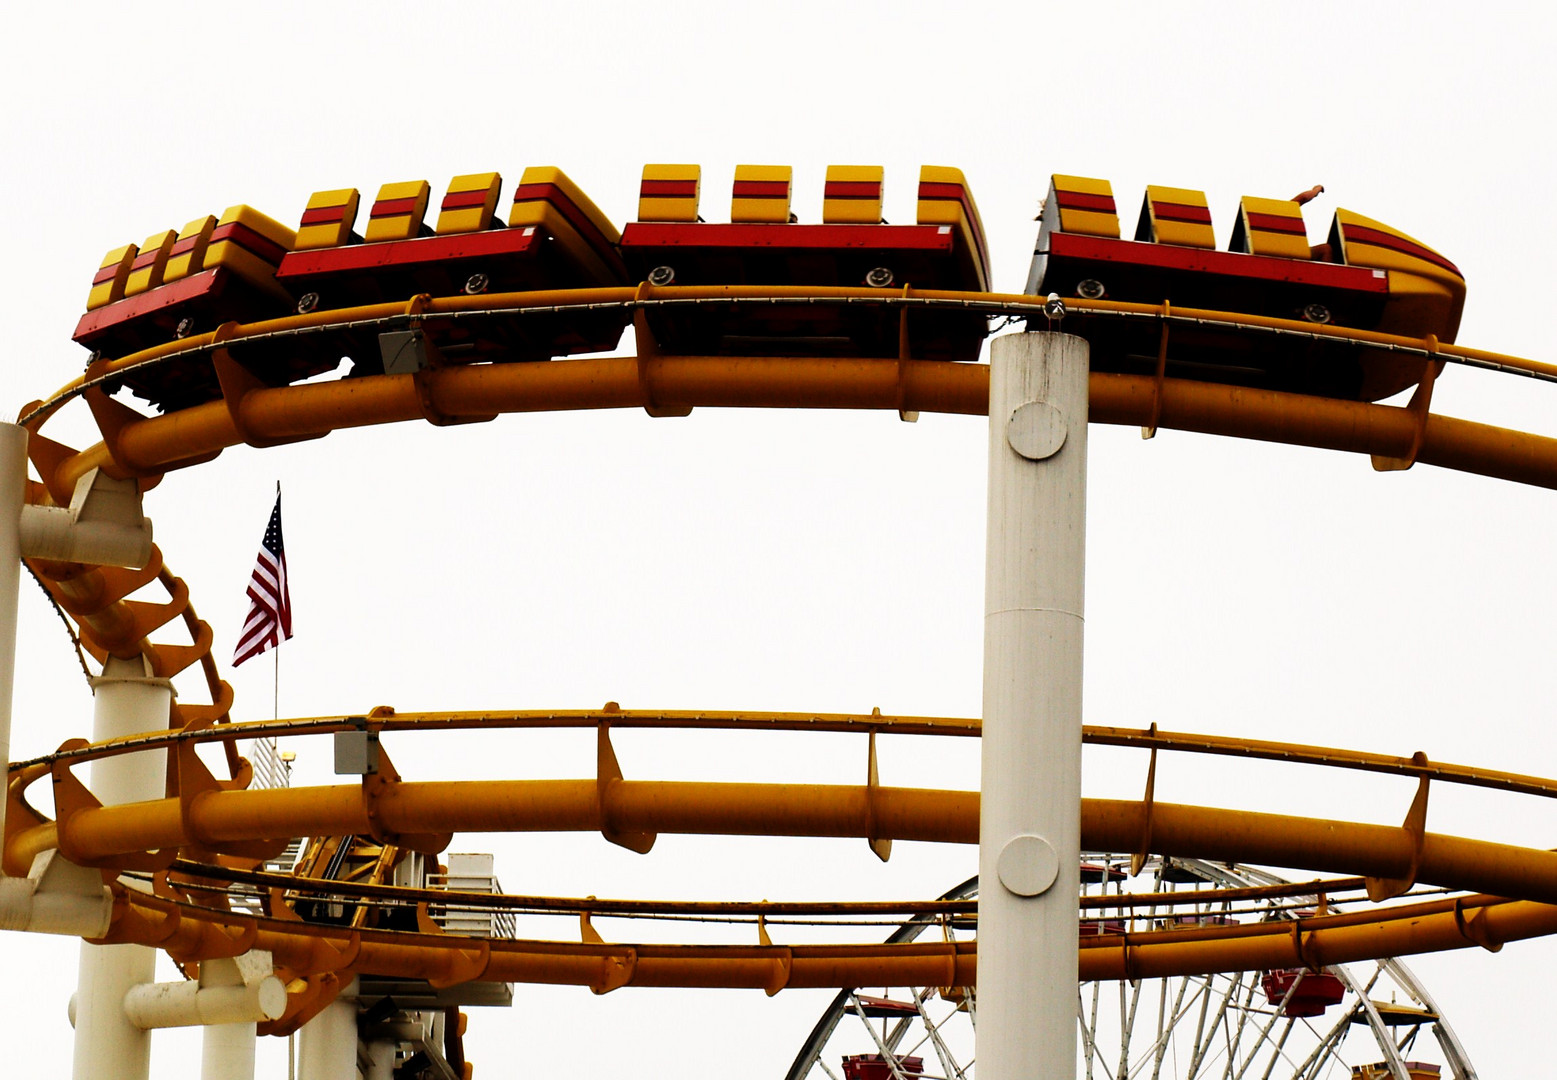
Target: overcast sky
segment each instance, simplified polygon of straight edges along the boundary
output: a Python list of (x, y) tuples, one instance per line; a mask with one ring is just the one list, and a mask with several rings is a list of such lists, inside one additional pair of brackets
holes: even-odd
[[(293, 224), (313, 190), (427, 178), (437, 196), (453, 174), (499, 169), (508, 193), (526, 165), (559, 165), (620, 225), (631, 217), (645, 161), (701, 162), (704, 216), (724, 220), (736, 162), (793, 164), (796, 214), (815, 222), (827, 163), (884, 164), (888, 219), (908, 222), (920, 164), (962, 167), (983, 212), (998, 290), (1021, 289), (1050, 172), (1109, 178), (1129, 222), (1147, 182), (1205, 189), (1223, 247), (1239, 195), (1287, 197), (1318, 182), (1328, 189), (1305, 213), (1316, 242), (1339, 205), (1395, 225), (1458, 262), (1470, 284), (1461, 342), (1550, 360), (1551, 261), (1557, 230), (1552, 17), (1494, 5), (1307, 3), (1261, 17), (1250, 5), (830, 4), (350, 5), (36, 5), (10, 15), (1, 47), (7, 361), (0, 379), (7, 416), (74, 376), (86, 356), (69, 338), (104, 251), (242, 201)], [(699, 707), (979, 715), (986, 424), (984, 418), (700, 410), (675, 421), (632, 412), (514, 416), (464, 428), (399, 425), (273, 450), (232, 449), (199, 470), (172, 475), (145, 500), (159, 543), (228, 657), (245, 609), (243, 590), (278, 479), (283, 485), (296, 638), (281, 651), (281, 714), (304, 716), (372, 708)], [(1101, 426), (1091, 433), (1086, 721), (1281, 738), (1554, 774), (1557, 502), (1551, 493), (1428, 468), (1376, 475), (1361, 456)], [(467, 1045), (480, 1074), (779, 1076), (829, 994), (519, 989), (512, 1013), (476, 1013)], [(591, 836), (459, 838), (455, 850), (495, 850), (504, 886), (529, 893), (745, 898), (927, 897), (973, 873), (974, 850), (900, 844), (882, 866), (860, 841), (739, 841), (667, 837), (645, 858)], [(1513, 1075), (1549, 1060), (1551, 941), (1413, 960), (1485, 1076)], [(864, 740), (622, 735), (617, 746), (626, 775), (860, 782)], [(1159, 799), (1398, 823), (1412, 786), (1383, 779), (1223, 767), (1165, 757)], [(13, 755), (28, 757), (90, 732), (91, 699), (53, 612), (24, 584)], [(67, 1076), (75, 941), (4, 936), (16, 1075)], [(589, 775), (589, 738), (386, 739), (406, 777)], [(1557, 435), (1554, 388), (1451, 368), (1436, 390), (1435, 411)], [(1429, 828), (1550, 848), (1557, 812), (1533, 800), (1433, 791)], [(884, 784), (976, 787), (977, 748), (888, 739), (881, 748)], [(1139, 794), (1143, 756), (1087, 757), (1087, 794)], [(271, 714), (269, 658), (231, 672), (240, 720)], [(196, 1076), (197, 1041), (158, 1035), (153, 1075)], [(297, 744), (299, 781), (330, 783), (329, 746)], [(82, 446), (91, 436), (78, 415), (48, 430)], [(260, 1076), (285, 1076), (276, 1040), (267, 1041)]]

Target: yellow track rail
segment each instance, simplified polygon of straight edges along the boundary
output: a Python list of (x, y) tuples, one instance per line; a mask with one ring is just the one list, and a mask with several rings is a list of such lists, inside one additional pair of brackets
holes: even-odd
[[(175, 707), (169, 730), (93, 747), (74, 741), (48, 757), (11, 765), (4, 866), (14, 874), (51, 846), (83, 865), (162, 870), (182, 847), (250, 853), (293, 835), (356, 835), (437, 851), (452, 830), (557, 829), (649, 834), (665, 831), (976, 841), (977, 793), (861, 786), (666, 783), (600, 776), (572, 781), (411, 782), (388, 772), (359, 785), (254, 792), (233, 747), (236, 739), (367, 726), (383, 730), (558, 726), (608, 728), (705, 727), (978, 735), (978, 722), (943, 718), (620, 712), (374, 715), (227, 725), (231, 696), (210, 654), (211, 632), (193, 613), (184, 584), (161, 567), (160, 552), (147, 573), (43, 563), (33, 568), (80, 628), (84, 645), (98, 658), (145, 656), (159, 676), (201, 665), (213, 703)], [(231, 347), (284, 349), (289, 338), (599, 310), (777, 304), (862, 304), (1040, 317), (1041, 300), (1012, 294), (781, 288), (638, 288), (428, 299), (235, 325), (92, 366), (85, 375), (22, 411), (39, 479), (28, 498), (60, 504), (93, 466), (150, 484), (240, 443), (260, 447), (318, 437), (340, 428), (422, 419), (441, 424), (525, 411), (641, 407), (659, 415), (699, 406), (892, 409), (980, 415), (987, 410), (988, 367), (914, 360), (907, 339), (895, 358), (661, 356), (640, 327), (634, 356), (447, 368), (277, 388), (234, 374)], [(1398, 828), (1146, 801), (1084, 800), (1084, 843), (1090, 848), (1259, 862), (1365, 877), (1376, 896), (1397, 895), (1417, 881), (1486, 894), (1273, 924), (1165, 930), (1088, 940), (1082, 951), (1083, 978), (1117, 978), (1334, 962), (1504, 941), (1556, 931), (1557, 854), (1425, 832), (1415, 812)], [(268, 948), (315, 993), (355, 971), (383, 971), (448, 983), (477, 978), (586, 984), (602, 991), (626, 984), (719, 986), (972, 985), (974, 950), (969, 944), (787, 947), (646, 946), (482, 941), (258, 920), (185, 902), (160, 872), (156, 896), (120, 887), (110, 940), (159, 945), (181, 960)], [(1444, 361), (1557, 383), (1557, 366), (1423, 340), (1288, 321), (1149, 305), (1067, 300), (1091, 318), (1158, 320), (1164, 328), (1213, 325), (1252, 335), (1296, 335), (1421, 358), (1425, 378), (1408, 407), (1387, 406), (1157, 377), (1094, 373), (1090, 417), (1099, 422), (1180, 429), (1370, 454), (1381, 469), (1424, 463), (1557, 489), (1557, 440), (1430, 413), (1432, 373)], [(1089, 727), (1091, 743), (1283, 760), (1418, 777), (1423, 810), (1430, 779), (1551, 797), (1555, 781), (1386, 755), (1168, 732)], [(221, 374), (222, 398), (165, 416), (142, 417), (107, 397), (108, 384), (133, 369), (203, 357)], [(69, 771), (81, 760), (168, 745), (173, 796), (127, 807), (100, 808)], [(41, 436), (47, 419), (77, 397), (91, 408), (104, 441), (79, 452)], [(192, 748), (212, 739), (228, 745), (233, 780), (212, 780)], [(45, 774), (55, 780), (57, 823), (26, 805), (25, 787)], [(181, 621), (189, 642), (152, 643), (151, 635)], [(163, 590), (156, 604), (138, 598), (142, 588)]]

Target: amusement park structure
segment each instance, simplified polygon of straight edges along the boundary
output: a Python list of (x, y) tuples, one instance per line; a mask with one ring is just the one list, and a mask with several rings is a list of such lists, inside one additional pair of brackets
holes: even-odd
[[(430, 227), (426, 181), (384, 184), (361, 226), (356, 189), (314, 193), (295, 230), (241, 204), (108, 252), (73, 337), (92, 352), (86, 370), (0, 431), (0, 744), (9, 754), (18, 585), (23, 565), (40, 581), (95, 661), (93, 735), (9, 766), (0, 875), (0, 928), (82, 937), (73, 1076), (145, 1080), (153, 1029), (202, 1026), (205, 1080), (252, 1079), (257, 1035), (298, 1035), (304, 1080), (469, 1078), (463, 1009), (508, 1004), (513, 982), (581, 985), (603, 993), (639, 986), (839, 990), (788, 1075), (970, 1080), (975, 1039), (982, 1080), (1030, 1076), (1474, 1078), (1474, 1067), (1429, 993), (1399, 957), (1557, 933), (1557, 853), (1427, 831), (1430, 787), (1447, 782), (1551, 799), (1557, 780), (1328, 747), (1082, 724), (1081, 692), (1087, 430), (1090, 422), (1174, 429), (1364, 453), (1380, 471), (1424, 464), (1557, 489), (1557, 440), (1432, 413), (1433, 386), (1451, 364), (1557, 383), (1557, 366), (1454, 345), (1466, 292), (1454, 264), (1401, 231), (1343, 209), (1313, 246), (1296, 199), (1243, 198), (1225, 251), (1217, 250), (1203, 193), (1149, 186), (1130, 240), (1106, 180), (1053, 176), (1024, 292), (992, 293), (984, 227), (959, 169), (923, 168), (914, 225), (883, 222), (881, 168), (829, 167), (820, 224), (796, 221), (788, 167), (739, 166), (727, 223), (703, 220), (697, 165), (647, 165), (636, 218), (619, 231), (559, 168), (526, 169), (501, 220), (498, 173), (455, 176)], [(702, 407), (889, 410), (990, 416), (984, 717), (589, 710), (355, 714), (237, 724), (206, 625), (153, 541), (142, 493), (238, 444), (271, 448), (361, 426), (421, 419), (443, 427), (525, 411), (639, 408), (659, 418)], [(491, 858), (450, 850), (459, 832), (584, 831), (646, 855), (661, 833), (861, 838), (883, 860), (896, 840), (978, 844), (979, 877), (944, 895), (862, 902), (655, 901), (515, 895), (500, 890)], [(1397, 775), (1419, 785), (1400, 827), (1158, 802), (1153, 790), (1159, 754), (1219, 755)], [(629, 729), (857, 732), (868, 765), (861, 785), (662, 781), (623, 776), (611, 732)], [(595, 774), (573, 779), (421, 780), (389, 759), (380, 735), (479, 729), (592, 731)], [(980, 791), (899, 788), (880, 783), (876, 737), (981, 738)], [(753, 944), (609, 942), (592, 926), (593, 915), (748, 921)], [(1140, 800), (1081, 798), (1083, 743), (1140, 750), (1147, 780)], [(273, 757), (278, 736), (331, 736), (342, 784), (293, 788)], [(84, 405), (102, 439), (78, 450), (48, 433), (55, 415)], [(576, 918), (567, 939), (519, 936), (516, 915)], [(902, 923), (887, 941), (831, 940), (863, 916)], [(775, 944), (769, 927), (785, 920), (818, 930), (819, 944)], [(1027, 332), (996, 336), (979, 362), (993, 320), (1025, 320)], [(155, 982), (157, 949), (179, 965), (182, 981)], [(225, 753), (225, 776), (208, 768), (202, 746)], [(54, 817), (29, 792), (48, 778)]]

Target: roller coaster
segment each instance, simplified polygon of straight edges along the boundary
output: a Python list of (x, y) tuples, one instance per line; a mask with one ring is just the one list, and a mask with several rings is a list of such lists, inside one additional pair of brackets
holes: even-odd
[[(305, 1077), (468, 1077), (459, 1006), (502, 1003), (507, 983), (577, 984), (601, 993), (636, 986), (841, 990), (790, 1075), (968, 1077), (947, 1025), (977, 1015), (976, 882), (938, 898), (842, 903), (656, 902), (505, 894), (488, 868), (439, 859), (460, 832), (580, 831), (646, 854), (661, 833), (861, 838), (883, 860), (896, 840), (978, 844), (980, 792), (886, 787), (876, 769), (876, 737), (980, 738), (980, 720), (886, 715), (631, 711), (407, 713), (381, 708), (357, 714), (237, 724), (207, 625), (151, 540), (140, 493), (237, 445), (271, 448), (354, 427), (423, 419), (439, 427), (534, 411), (638, 408), (661, 418), (699, 408), (869, 409), (982, 415), (990, 411), (991, 369), (978, 358), (996, 320), (1081, 336), (1091, 349), (1086, 391), (1090, 422), (1193, 431), (1366, 454), (1381, 472), (1428, 464), (1541, 487), (1557, 487), (1557, 439), (1432, 413), (1435, 381), (1452, 365), (1554, 383), (1557, 366), (1454, 344), (1466, 291), (1455, 265), (1411, 236), (1349, 210), (1336, 211), (1326, 243), (1310, 246), (1298, 199), (1242, 199), (1227, 252), (1216, 250), (1205, 195), (1184, 188), (1148, 187), (1133, 240), (1125, 240), (1107, 181), (1053, 176), (1024, 293), (991, 292), (983, 223), (961, 171), (924, 167), (912, 226), (882, 221), (882, 169), (829, 167), (820, 225), (795, 220), (788, 167), (738, 167), (729, 223), (702, 220), (698, 166), (650, 165), (643, 172), (637, 219), (619, 230), (560, 169), (527, 168), (501, 221), (499, 173), (455, 176), (430, 228), (426, 181), (383, 185), (358, 236), (355, 188), (314, 193), (295, 231), (244, 205), (109, 251), (73, 337), (91, 352), (83, 374), (19, 412), (34, 478), (18, 484), (19, 552), (99, 666), (98, 709), (127, 686), (143, 700), (86, 739), (8, 767), (0, 925), (164, 951), (189, 975), (188, 1008), (125, 1001), (136, 1028), (195, 1023), (305, 1036)], [(1083, 890), (1078, 954), (1087, 1076), (1104, 1037), (1124, 1044), (1117, 1075), (1211, 1075), (1418, 1077), (1439, 1073), (1407, 1056), (1418, 1030), (1433, 1030), (1452, 1076), (1476, 1075), (1446, 1022), (1398, 957), (1557, 933), (1557, 853), (1426, 831), (1430, 787), (1466, 784), (1539, 800), (1557, 796), (1557, 780), (1334, 748), (1088, 725), (1086, 742), (1141, 751), (1148, 781), (1141, 800), (1082, 799)], [(1159, 753), (1228, 756), (1403, 776), (1419, 784), (1398, 828), (1157, 801), (1152, 794)], [(857, 733), (868, 780), (859, 785), (670, 782), (623, 776), (610, 733), (629, 728)], [(546, 728), (592, 732), (598, 768), (574, 780), (431, 781), (402, 775), (378, 740), (383, 733)], [(293, 789), (238, 751), (282, 736), (331, 736), (350, 783)], [(754, 944), (609, 942), (593, 928), (592, 915), (748, 921)], [(1098, 987), (1155, 981), (1156, 1035), (1130, 1065), (1138, 1000), (1112, 1026), (1098, 1019)], [(891, 917), (904, 924), (888, 941), (776, 945), (768, 928), (795, 923), (833, 937), (853, 920)], [(53, 417), (73, 405), (88, 409), (102, 441), (78, 450), (44, 433)], [(1189, 1059), (1162, 1069), (1185, 1000), (1205, 1002)], [(567, 939), (516, 937), (514, 915), (576, 919)], [(871, 1037), (840, 1062), (829, 1046), (847, 1016)], [(1381, 977), (1416, 1002), (1390, 1012), (1374, 999)], [(903, 1042), (921, 1021), (940, 1072)], [(1342, 1043), (1358, 1024), (1376, 1040), (1363, 1059)], [(1352, 999), (1328, 1035), (1307, 1019)], [(213, 775), (199, 748), (223, 751), (227, 775)], [(53, 819), (28, 792), (49, 779)], [(1285, 867), (1307, 876), (1290, 883), (1254, 867)], [(1230, 1048), (1211, 1053), (1205, 1016)], [(905, 988), (876, 999), (860, 987)]]

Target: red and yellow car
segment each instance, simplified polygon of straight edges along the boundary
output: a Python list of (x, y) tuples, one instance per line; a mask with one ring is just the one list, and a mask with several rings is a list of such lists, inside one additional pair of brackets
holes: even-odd
[[(1336, 211), (1325, 244), (1309, 245), (1301, 207), (1313, 193), (1291, 200), (1245, 197), (1239, 205), (1227, 251), (1216, 251), (1209, 208), (1202, 191), (1148, 186), (1133, 238), (1123, 239), (1111, 185), (1105, 180), (1057, 174), (1052, 177), (1025, 292), (1206, 309), (1335, 325), (1452, 343), (1458, 328), (1465, 295), (1464, 279), (1453, 263), (1408, 235), (1350, 210)], [(1401, 392), (1422, 378), (1423, 360), (1301, 336), (1273, 336), (1204, 326), (1173, 329), (1167, 359), (1169, 375), (1371, 401)], [(1094, 370), (1150, 372), (1155, 369), (1160, 341), (1159, 327), (1137, 320), (1093, 317), (1078, 309), (1066, 317), (1065, 327), (1090, 339)]]

